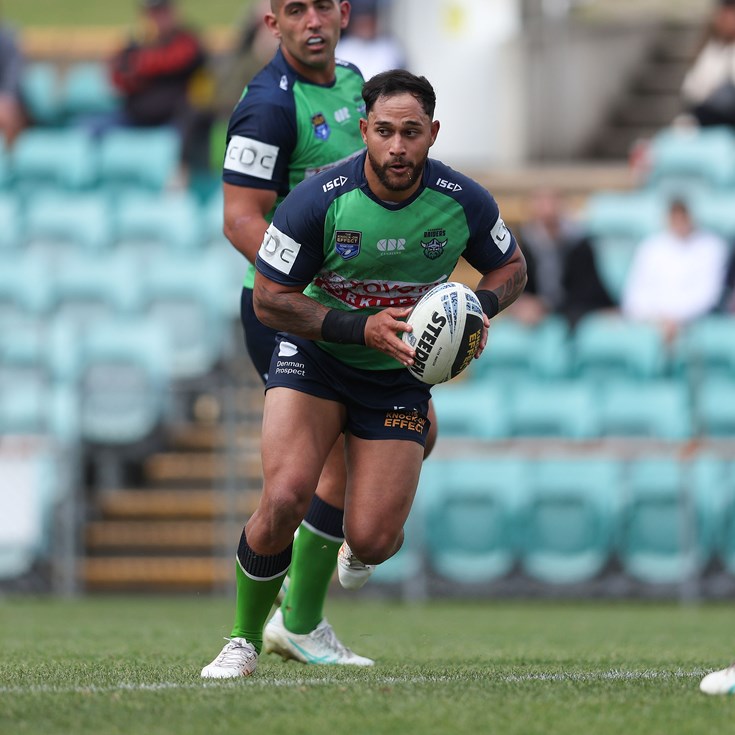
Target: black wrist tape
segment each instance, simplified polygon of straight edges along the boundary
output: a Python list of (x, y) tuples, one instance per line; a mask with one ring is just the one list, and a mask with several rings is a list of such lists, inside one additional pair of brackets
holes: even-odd
[(476, 292), (476, 295), (481, 305), (484, 312), (489, 318), (492, 318), (499, 313), (499, 300), (497, 296), (494, 292), (487, 290), (481, 290)]
[(332, 309), (327, 312), (322, 324), (322, 339), (327, 342), (331, 342), (343, 344), (354, 344), (365, 345), (365, 327), (369, 314), (362, 312), (348, 312), (336, 309)]

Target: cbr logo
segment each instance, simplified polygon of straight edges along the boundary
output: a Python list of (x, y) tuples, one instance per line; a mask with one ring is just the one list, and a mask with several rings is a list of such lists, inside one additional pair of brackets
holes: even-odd
[(454, 191), (461, 191), (462, 187), (458, 184), (448, 181), (440, 177), (435, 184), (439, 187)]
[(279, 230), (271, 223), (265, 234), (263, 241), (259, 250), (258, 256), (268, 263), (269, 265), (284, 274), (290, 274), (292, 268), (301, 247), (298, 243), (284, 233)]
[(233, 136), (230, 140), (228, 145), (223, 168), (267, 180), (272, 179), (279, 150), (278, 147), (258, 141), (240, 136)]
[(330, 181), (323, 185), (323, 191), (326, 192), (344, 184), (348, 179), (344, 176), (340, 176)]

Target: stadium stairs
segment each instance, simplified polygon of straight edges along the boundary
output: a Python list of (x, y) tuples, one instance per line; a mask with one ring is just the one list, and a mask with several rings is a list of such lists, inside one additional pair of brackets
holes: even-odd
[(586, 152), (589, 157), (604, 160), (618, 160), (627, 158), (631, 153), (637, 141), (648, 140), (659, 130), (669, 125), (681, 111), (680, 89), (685, 74), (695, 55), (698, 44), (703, 34), (702, 24), (694, 22), (671, 21), (660, 25), (653, 35), (648, 54), (632, 75), (618, 97), (613, 100), (606, 121)]
[(91, 495), (82, 532), (83, 553), (78, 565), (80, 589), (89, 592), (135, 591), (146, 592), (215, 592), (227, 589), (232, 580), (233, 549), (243, 523), (256, 507), (261, 485), (261, 468), (259, 452), (259, 433), (262, 410), (262, 387), (243, 355), (233, 362), (225, 387), (202, 391), (193, 396), (191, 416), (171, 423), (165, 428), (163, 442), (135, 469), (139, 479), (126, 486), (103, 489)]

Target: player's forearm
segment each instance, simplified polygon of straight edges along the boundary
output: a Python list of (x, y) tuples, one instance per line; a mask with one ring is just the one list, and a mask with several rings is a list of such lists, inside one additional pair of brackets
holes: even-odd
[(498, 269), (485, 274), (478, 285), (477, 291), (490, 291), (496, 296), (498, 303), (498, 312), (502, 311), (509, 306), (520, 296), (524, 289), (527, 281), (527, 272), (525, 259), (518, 249), (517, 254), (507, 263)]
[(277, 292), (264, 287), (260, 276), (256, 275), (253, 303), (256, 315), (261, 323), (275, 330), (284, 331), (307, 339), (318, 340), (322, 339), (322, 324), (328, 309), (309, 297), (299, 292)]

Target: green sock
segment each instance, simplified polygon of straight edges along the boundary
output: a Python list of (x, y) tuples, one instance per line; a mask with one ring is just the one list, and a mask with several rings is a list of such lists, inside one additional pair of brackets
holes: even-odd
[(286, 572), (272, 579), (264, 580), (254, 579), (247, 576), (242, 570), (239, 564), (236, 560), (237, 593), (235, 621), (230, 637), (239, 637), (246, 638), (256, 649), (260, 653), (263, 641), (263, 629), (275, 599), (285, 576)]
[(288, 588), (282, 607), (285, 627), (293, 633), (304, 634), (313, 631), (323, 618), (323, 611), (329, 585), (336, 567), (337, 553), (341, 545), (341, 541), (334, 541), (314, 533), (302, 524), (294, 541)]

